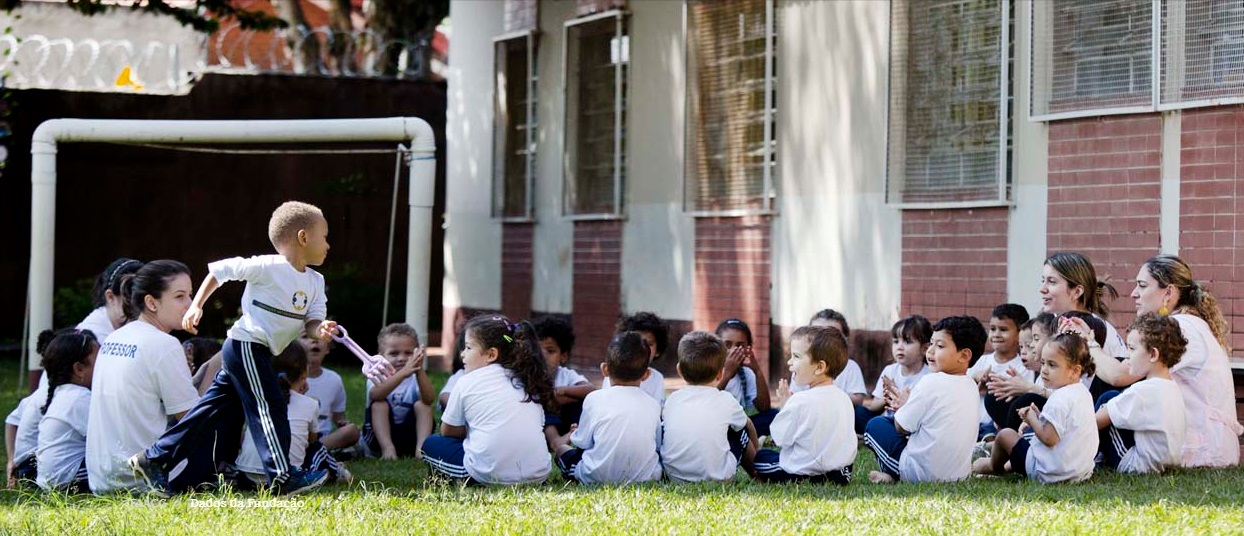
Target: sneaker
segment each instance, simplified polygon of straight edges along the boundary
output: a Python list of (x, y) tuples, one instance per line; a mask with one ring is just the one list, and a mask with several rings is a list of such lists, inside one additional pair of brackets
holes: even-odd
[(338, 475), (338, 480), (346, 483), (350, 483), (353, 481), (353, 477), (352, 473), (348, 470), (344, 464), (339, 464)]
[(314, 490), (319, 487), (328, 479), (328, 472), (323, 470), (309, 471), (303, 471), (299, 470), (290, 473), (288, 479), (282, 484), (276, 486), (275, 493), (278, 495), (295, 495)]
[(973, 450), (972, 457), (973, 462), (974, 460), (991, 457), (993, 442), (981, 441), (976, 443)]
[(145, 452), (139, 452), (128, 459), (127, 463), (133, 475), (146, 484), (150, 492), (158, 496), (165, 498), (169, 498), (167, 477), (163, 468), (159, 467), (158, 463), (151, 461), (145, 456)]

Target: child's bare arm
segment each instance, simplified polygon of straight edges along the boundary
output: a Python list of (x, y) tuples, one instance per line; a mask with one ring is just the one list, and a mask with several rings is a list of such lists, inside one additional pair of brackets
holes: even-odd
[(555, 389), (555, 397), (559, 403), (569, 403), (581, 401), (589, 394), (597, 389), (591, 383), (584, 383), (582, 384), (574, 385)]
[(467, 431), (467, 426), (456, 426), (445, 423), (442, 421), (440, 432), (442, 436), (461, 439), (466, 437)]
[(1053, 447), (1058, 444), (1060, 437), (1055, 427), (1051, 424), (1040, 419), (1041, 410), (1033, 404), (1028, 407), (1019, 409), (1019, 415), (1023, 420), (1033, 431), (1037, 439), (1047, 446)]
[(874, 413), (880, 412), (885, 409), (885, 402), (884, 397), (869, 397), (864, 400), (862, 405), (870, 411)]
[(766, 411), (772, 408), (771, 397), (767, 381), (755, 356), (749, 347), (747, 360), (744, 364), (752, 369), (755, 375), (756, 397), (753, 401), (753, 405), (757, 411), (761, 412)]
[(1097, 429), (1103, 429), (1113, 425), (1107, 408), (1104, 404), (1095, 414)]
[(209, 273), (201, 284), (190, 306), (183, 316), (182, 323), (182, 328), (186, 331), (192, 334), (197, 334), (197, 326), (201, 319), (203, 312), (203, 307), (207, 300), (218, 287), (220, 283), (214, 276)]
[[(369, 394), (369, 401), (373, 402), (382, 401), (407, 378), (422, 370), (421, 360), (415, 359), (420, 356), (416, 354), (415, 358), (409, 359), (404, 366), (387, 379), (380, 383), (373, 386)], [(423, 379), (420, 383), (419, 388), (422, 396), (433, 396), (434, 390), (424, 370)], [(427, 402), (430, 405), (434, 398)], [(424, 392), (425, 382), (427, 390)]]

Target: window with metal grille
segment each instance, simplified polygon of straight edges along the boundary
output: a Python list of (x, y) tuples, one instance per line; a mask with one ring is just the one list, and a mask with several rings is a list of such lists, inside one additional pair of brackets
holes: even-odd
[(1161, 103), (1167, 108), (1213, 105), (1244, 100), (1244, 0), (1164, 0), (1161, 6), (1162, 51), (1161, 58)]
[(998, 205), (1009, 202), (1011, 178), (1008, 165), (1010, 146), (1010, 75), (1012, 42), (1009, 14), (1012, 0), (894, 0), (891, 4), (891, 62), (887, 186), (887, 201), (908, 208), (926, 208)]
[(686, 162), (684, 180), (686, 210), (697, 213), (713, 214), (771, 210), (775, 153), (774, 126), (775, 110), (775, 0), (688, 0), (685, 4), (687, 71), (687, 93)]
[(535, 141), (537, 80), (536, 57), (536, 34), (533, 30), (496, 38), (494, 42), (495, 87), (494, 94), (493, 217), (505, 219), (530, 219), (533, 214), (533, 192), (536, 145)]
[(564, 214), (573, 217), (614, 217), (622, 214), (623, 190), (626, 173), (626, 146), (627, 68), (629, 61), (629, 37), (625, 12), (615, 10), (566, 22), (565, 28), (565, 93), (564, 162)]

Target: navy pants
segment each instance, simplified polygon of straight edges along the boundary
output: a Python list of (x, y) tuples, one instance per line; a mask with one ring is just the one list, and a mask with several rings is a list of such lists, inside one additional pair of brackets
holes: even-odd
[[(1099, 430), (1099, 442), (1101, 454), (1101, 465), (1117, 470), (1122, 459), (1135, 445), (1134, 431), (1118, 428), (1113, 425)], [(1099, 410), (1109, 401), (1119, 395), (1120, 391), (1108, 391), (1100, 396), (1097, 400), (1095, 409)]]
[(769, 483), (803, 482), (815, 484), (832, 483), (840, 485), (848, 485), (852, 476), (853, 464), (848, 466), (822, 474), (812, 475), (802, 475), (792, 474), (782, 470), (779, 464), (780, 452), (769, 449), (761, 449), (756, 452), (755, 462), (757, 479)]
[(766, 436), (770, 435), (770, 428), (772, 422), (778, 413), (778, 409), (771, 409), (756, 413), (750, 417), (752, 423), (758, 436)]
[(902, 452), (907, 445), (908, 438), (898, 433), (893, 416), (880, 416), (870, 420), (866, 427), (864, 435), (864, 443), (875, 453), (880, 469), (896, 480), (900, 480), (899, 467)]
[(868, 422), (873, 418), (884, 414), (884, 410), (880, 412), (873, 412), (863, 405), (854, 406), (855, 417), (854, 426), (856, 434), (864, 434)]
[(425, 441), (422, 448), (423, 460), (433, 472), (452, 479), (465, 481), (469, 483), (474, 483), (464, 465), (464, 458), (465, 454), (463, 440), (459, 438), (453, 438), (440, 435), (430, 435)]
[[(390, 438), (399, 457), (415, 457), (417, 449), (417, 419), (413, 409), (407, 408), (405, 421), (398, 423), (394, 421), (392, 408), (390, 408), (389, 417), (389, 424)], [(362, 441), (367, 447), (370, 452), (379, 457), (381, 446), (375, 433), (372, 421), (372, 405), (369, 403), (365, 412), (364, 426), (362, 434)]]
[[(222, 369), (206, 392), (184, 418), (166, 432), (145, 452), (148, 459), (170, 469), (172, 460), (202, 460), (201, 450), (212, 447), (219, 432), (241, 431), (244, 421), (252, 436), (271, 485), (284, 484), (291, 470), (287, 454), (290, 444), (290, 432), (287, 414), (287, 403), (271, 367), (272, 352), (263, 344), (227, 339), (222, 348)], [(235, 458), (240, 444), (230, 446)]]

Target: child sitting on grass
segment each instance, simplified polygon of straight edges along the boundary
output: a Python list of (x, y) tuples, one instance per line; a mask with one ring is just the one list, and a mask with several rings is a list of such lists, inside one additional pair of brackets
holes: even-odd
[(89, 493), (86, 459), (86, 434), (90, 409), (90, 390), (95, 360), (100, 346), (91, 332), (75, 330), (57, 336), (47, 346), (42, 363), (49, 382), (47, 403), (40, 408), (42, 416), (38, 426), (39, 432), (36, 454), (37, 460), (37, 485), (46, 491), (66, 491), (70, 493)]
[[(368, 407), (364, 417), (363, 443), (369, 452), (387, 460), (418, 455), (424, 440), (431, 434), (433, 423), (430, 409), (436, 398), (436, 393), (424, 366), (425, 353), (419, 345), (418, 335), (414, 328), (406, 324), (397, 323), (384, 327), (377, 336), (379, 352), (396, 370), (395, 374), (377, 385), (368, 380), (367, 387)], [(416, 411), (416, 402), (422, 402), (422, 411)]]
[(640, 389), (640, 384), (649, 374), (648, 365), (651, 354), (646, 341), (639, 333), (629, 331), (615, 335), (608, 348), (606, 360), (601, 366), (601, 374), (611, 379), (611, 386), (593, 392), (585, 398), (580, 422), (556, 448), (558, 466), (566, 480), (587, 484), (600, 483), (632, 483), (659, 480), (662, 474), (659, 454), (661, 443), (661, 405)]
[(1001, 431), (993, 445), (991, 459), (977, 460), (974, 471), (983, 474), (1004, 474), (1009, 469), (1043, 483), (1078, 482), (1091, 478), (1098, 446), (1092, 398), (1080, 379), (1093, 373), (1094, 364), (1085, 338), (1077, 333), (1064, 332), (1057, 335), (1045, 344), (1042, 354), (1042, 379), (1045, 386), (1053, 391), (1041, 409), (1034, 405), (1018, 410), (1024, 424), (1019, 432), (1006, 429)]
[(671, 394), (662, 411), (663, 440), (661, 446), (661, 459), (665, 472), (672, 481), (686, 482), (733, 480), (740, 462), (752, 475), (756, 433), (742, 407), (730, 392), (718, 388), (724, 374), (726, 348), (722, 340), (706, 332), (696, 331), (687, 334), (679, 341), (677, 370), (688, 385)]
[(717, 326), (716, 333), (723, 343), (727, 354), (722, 376), (717, 386), (735, 398), (744, 411), (755, 411), (750, 419), (757, 433), (765, 436), (769, 435), (769, 427), (777, 412), (772, 406), (768, 383), (761, 366), (753, 350), (753, 337), (749, 326), (738, 318), (730, 318), (723, 321)]
[(551, 451), (555, 448), (561, 436), (569, 433), (571, 425), (578, 424), (582, 410), (584, 398), (596, 389), (583, 375), (565, 366), (569, 360), (575, 337), (570, 323), (558, 317), (546, 316), (533, 323), (553, 381), (554, 395), (559, 412), (546, 415), (545, 434)]
[[(650, 312), (639, 312), (620, 320), (616, 327), (615, 333), (630, 331), (638, 332), (648, 345), (650, 352), (648, 367), (648, 376), (642, 381), (640, 388), (660, 403), (664, 403), (665, 394), (664, 377), (661, 373), (651, 366), (651, 362), (664, 355), (669, 340), (669, 325), (658, 316)], [(610, 378), (606, 377), (602, 383), (602, 388), (608, 388), (611, 384)]]
[(332, 343), (308, 337), (304, 334), (296, 340), (307, 356), (307, 390), (306, 395), (316, 400), (319, 406), (317, 421), (317, 429), (321, 443), (328, 449), (335, 450), (351, 447), (357, 444), (360, 436), (359, 428), (346, 418), (347, 397), (343, 382), (339, 374), (323, 365), (324, 358), (331, 349)]
[[(835, 378), (835, 385), (849, 395), (854, 406), (860, 406), (864, 401), (867, 395), (867, 389), (860, 365), (848, 356), (845, 367)], [(849, 345), (850, 329), (845, 316), (841, 313), (831, 309), (824, 309), (814, 314), (809, 321), (808, 326), (834, 328), (841, 333), (845, 345)], [(806, 387), (793, 380), (790, 384), (792, 392), (797, 392), (802, 390)]]
[(1126, 339), (1129, 352), (1128, 369), (1130, 374), (1146, 378), (1133, 384), (1121, 394), (1117, 391), (1107, 392), (1101, 397), (1096, 415), (1103, 465), (1124, 473), (1153, 473), (1181, 465), (1186, 429), (1186, 410), (1181, 390), (1171, 377), (1170, 370), (1178, 364), (1188, 344), (1182, 333), (1179, 322), (1171, 317), (1154, 313), (1146, 313), (1136, 318), (1129, 327), (1130, 331)]
[(785, 379), (779, 383), (775, 405), (782, 407), (770, 426), (772, 440), (781, 450), (760, 449), (755, 456), (756, 478), (763, 482), (798, 482), (847, 484), (851, 481), (853, 465), (857, 452), (857, 440), (853, 431), (853, 409), (850, 397), (835, 385), (835, 377), (843, 372), (846, 362), (846, 339), (838, 329), (807, 326), (796, 329), (790, 340), (791, 355), (788, 364), (795, 382), (807, 388), (792, 395)]
[(942, 482), (963, 480), (971, 475), (972, 452), (977, 438), (979, 397), (975, 382), (966, 375), (969, 366), (983, 351), (986, 333), (979, 320), (969, 316), (954, 316), (940, 319), (933, 327), (934, 332), (926, 356), (930, 371), (910, 392), (886, 389), (887, 408), (896, 411), (892, 417), (880, 416), (869, 420), (863, 442), (875, 452), (881, 470), (870, 472), (869, 479), (875, 483), (890, 483), (899, 480), (911, 482)]
[(479, 316), (468, 322), (465, 329), (466, 341), (462, 356), (466, 371), (452, 391), (442, 419), (440, 434), (431, 436), (423, 444), (423, 459), (435, 473), (451, 478), (487, 484), (517, 484), (543, 482), (552, 467), (542, 431), (545, 411), (553, 402), (552, 382), (533, 327), (527, 322), (512, 324), (503, 316)]
[(995, 306), (989, 320), (989, 341), (993, 351), (984, 355), (973, 365), (969, 369), (968, 374), (977, 384), (981, 394), (980, 415), (981, 428), (979, 436), (987, 441), (994, 438), (998, 429), (1004, 426), (1007, 404), (988, 394), (987, 383), (995, 377), (1016, 375), (1031, 379), (1032, 377), (1019, 358), (1019, 337), (1020, 327), (1029, 321), (1029, 316), (1024, 306), (1008, 303)]
[(932, 332), (931, 323), (922, 315), (913, 315), (897, 321), (891, 328), (892, 344), (892, 354), (895, 362), (888, 365), (883, 369), (873, 392), (860, 406), (855, 407), (855, 430), (857, 434), (863, 434), (868, 421), (879, 415), (893, 415), (892, 411), (886, 409), (885, 393), (886, 389), (909, 392), (929, 371), (925, 361), (925, 353), (928, 348)]

